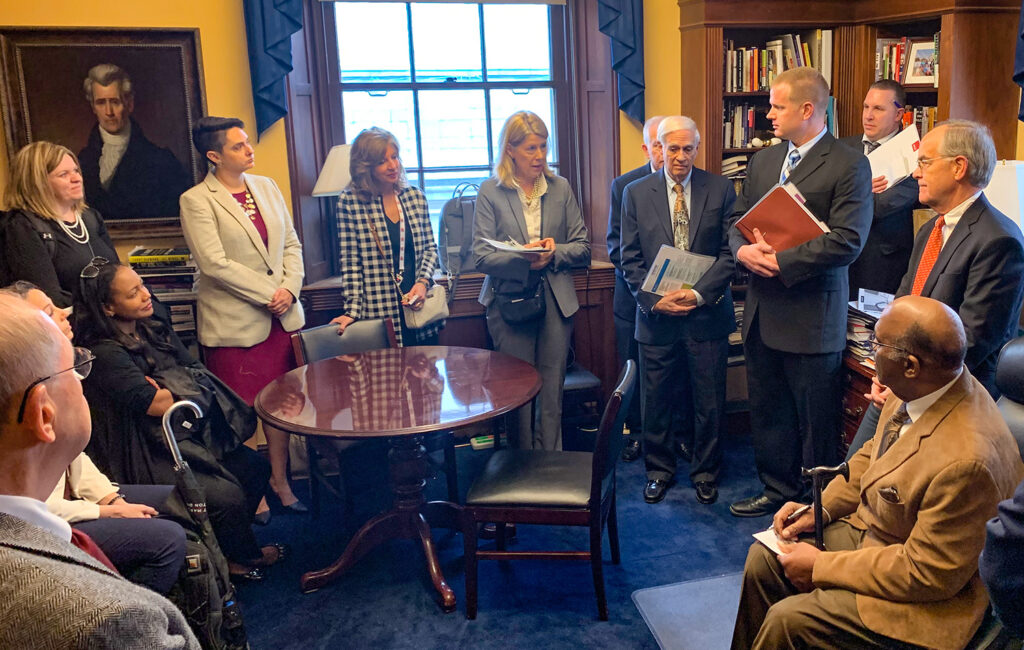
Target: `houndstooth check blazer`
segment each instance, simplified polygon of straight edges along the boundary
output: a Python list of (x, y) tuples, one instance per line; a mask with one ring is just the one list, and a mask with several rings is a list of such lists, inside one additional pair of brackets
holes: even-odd
[[(372, 203), (363, 203), (352, 190), (344, 190), (339, 197), (337, 213), (342, 291), (346, 304), (344, 314), (358, 320), (385, 318), (393, 318), (399, 344), (403, 345), (400, 324), (400, 297), (389, 273), (394, 264), (391, 253), (391, 244), (381, 197), (376, 197)], [(433, 275), (438, 266), (438, 254), (428, 214), (426, 198), (418, 188), (408, 187), (398, 192), (398, 199), (411, 230), (416, 258), (416, 280), (424, 279), (431, 287)], [(439, 323), (415, 331), (418, 341), (433, 335), (443, 325)], [(373, 220), (387, 258), (385, 263), (377, 247), (369, 226), (369, 220)]]

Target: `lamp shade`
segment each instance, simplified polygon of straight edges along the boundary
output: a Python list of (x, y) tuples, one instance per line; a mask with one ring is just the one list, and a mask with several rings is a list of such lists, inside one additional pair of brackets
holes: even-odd
[(347, 144), (333, 146), (329, 152), (312, 192), (312, 197), (337, 196), (347, 187), (351, 179), (349, 162), (351, 145)]

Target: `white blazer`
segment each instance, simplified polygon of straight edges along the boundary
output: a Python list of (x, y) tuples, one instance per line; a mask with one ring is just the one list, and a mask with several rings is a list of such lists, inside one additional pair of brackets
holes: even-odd
[(206, 347), (249, 347), (265, 341), (269, 334), (273, 316), (266, 307), (279, 287), (287, 289), (295, 298), (294, 304), (279, 318), (286, 331), (294, 331), (305, 325), (304, 312), (298, 299), (304, 276), (301, 247), (286, 204), (276, 183), (270, 178), (246, 174), (243, 178), (260, 211), (268, 231), (268, 246), (264, 247), (258, 231), (235, 199), (211, 171), (204, 180), (183, 194), (180, 199), (181, 224), (185, 238), (199, 268), (197, 321), (199, 342)]

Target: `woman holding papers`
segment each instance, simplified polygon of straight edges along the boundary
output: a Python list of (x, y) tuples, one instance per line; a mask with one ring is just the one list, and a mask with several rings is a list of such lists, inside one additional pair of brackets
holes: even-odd
[[(330, 322), (339, 325), (339, 335), (352, 322), (362, 319), (390, 318), (402, 326), (396, 333), (399, 345), (436, 345), (443, 321), (415, 329), (407, 328), (401, 304), (408, 304), (414, 309), (421, 308), (438, 265), (438, 256), (423, 192), (408, 185), (396, 138), (384, 129), (372, 127), (361, 132), (353, 142), (350, 154), (351, 183), (339, 196), (337, 212), (339, 235), (342, 290), (345, 300), (345, 312)], [(401, 286), (401, 298), (395, 283)]]
[[(536, 114), (522, 110), (509, 117), (501, 130), (493, 177), (483, 183), (476, 202), (473, 253), (477, 269), (487, 274), (478, 300), (486, 307), (487, 326), (496, 349), (533, 364), (541, 374), (542, 388), (533, 405), (520, 410), (519, 448), (561, 449), (562, 392), (573, 315), (579, 308), (570, 269), (589, 265), (590, 246), (581, 211), (567, 181), (553, 173), (547, 165), (547, 127)], [(500, 250), (487, 240), (514, 244), (521, 250)]]

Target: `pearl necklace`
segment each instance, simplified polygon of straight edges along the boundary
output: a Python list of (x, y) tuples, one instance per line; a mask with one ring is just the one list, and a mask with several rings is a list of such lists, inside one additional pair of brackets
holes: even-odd
[(83, 219), (76, 212), (74, 224), (70, 225), (62, 219), (59, 219), (58, 222), (63, 231), (75, 242), (79, 244), (87, 244), (90, 240), (90, 234)]

